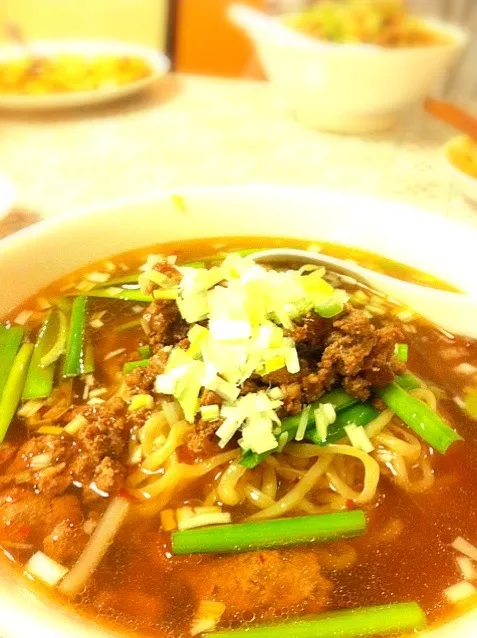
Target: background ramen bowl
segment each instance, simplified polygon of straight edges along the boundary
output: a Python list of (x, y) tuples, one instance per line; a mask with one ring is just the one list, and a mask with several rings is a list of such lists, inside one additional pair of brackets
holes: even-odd
[(477, 167), (477, 142), (472, 142), (465, 136), (459, 136), (449, 141), (444, 148), (445, 157), (448, 168), (451, 173), (454, 183), (469, 200), (477, 204), (477, 172), (473, 174)]
[[(477, 295), (477, 253), (477, 230), (401, 205), (355, 196), (304, 188), (256, 187), (232, 187), (186, 189), (180, 192), (185, 205), (178, 208), (176, 193), (166, 192), (138, 199), (124, 200), (46, 221), (0, 242), (0, 270), (3, 284), (0, 288), (0, 316), (41, 287), (81, 266), (118, 253), (157, 242), (176, 241), (186, 242), (190, 238), (258, 235), (319, 240), (350, 245), (387, 256), (441, 277)], [(27, 587), (27, 582), (2, 555), (0, 562), (0, 598), (3, 602), (0, 617), (0, 637), (7, 638), (43, 637), (54, 638), (110, 638), (120, 634), (75, 615), (74, 611)], [(466, 638), (477, 635), (477, 609), (448, 626), (430, 633), (431, 638)], [(442, 245), (447, 249), (446, 260), (442, 259)]]
[(339, 44), (317, 40), (310, 37), (281, 37), (278, 32), (266, 26), (266, 22), (250, 19), (250, 14), (239, 5), (231, 10), (231, 19), (239, 26), (243, 27), (253, 42), (270, 82), (278, 94), (282, 96), (300, 121), (315, 128), (338, 133), (369, 133), (388, 129), (395, 123), (400, 112), (414, 102), (424, 97), (466, 44), (467, 36), (461, 29), (438, 21), (423, 21), (430, 29), (445, 37), (448, 43), (428, 46), (395, 49), (363, 44)]

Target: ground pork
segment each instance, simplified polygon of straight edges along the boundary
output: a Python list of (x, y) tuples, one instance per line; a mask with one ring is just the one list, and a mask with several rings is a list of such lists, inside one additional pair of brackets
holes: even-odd
[(82, 522), (83, 517), (78, 498), (73, 495), (69, 494), (54, 498), (50, 498), (42, 494), (36, 494), (28, 489), (16, 487), (5, 492), (0, 495), (0, 539), (7, 538), (11, 541), (38, 544), (54, 530), (56, 526), (65, 521), (74, 525), (78, 525)]
[(87, 421), (74, 438), (69, 436), (47, 435), (32, 437), (19, 448), (13, 461), (8, 467), (2, 481), (3, 485), (10, 483), (30, 485), (38, 492), (50, 498), (63, 494), (73, 485), (82, 489), (85, 500), (90, 501), (108, 494), (114, 494), (120, 489), (126, 473), (122, 460), (129, 437), (129, 432), (132, 425), (127, 418), (125, 401), (115, 398), (98, 405), (82, 408), (78, 411)]
[(292, 612), (294, 608), (299, 607), (309, 612), (316, 612), (325, 607), (331, 590), (331, 583), (322, 576), (316, 555), (310, 551), (282, 551), (274, 550), (240, 554), (233, 556), (218, 556), (187, 569), (185, 575), (197, 602), (204, 599), (222, 602), (226, 605), (224, 620), (238, 619), (243, 612), (258, 614), (264, 618), (272, 619), (279, 610)]
[(175, 345), (186, 337), (189, 327), (187, 323), (182, 319), (176, 302), (172, 300), (157, 300), (152, 302), (143, 315), (146, 331), (150, 345), (154, 352), (159, 350), (166, 345)]
[(150, 358), (148, 365), (144, 367), (138, 367), (125, 376), (125, 380), (131, 394), (137, 394), (148, 393), (152, 391), (157, 374), (158, 375), (163, 373), (169, 356), (169, 352), (162, 350), (160, 350)]

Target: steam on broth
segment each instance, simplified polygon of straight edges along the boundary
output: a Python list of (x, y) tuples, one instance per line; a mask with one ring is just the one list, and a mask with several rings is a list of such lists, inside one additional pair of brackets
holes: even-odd
[[(104, 260), (62, 279), (15, 309), (5, 320), (0, 333), (0, 464), (0, 544), (23, 571), (80, 611), (150, 636), (179, 637), (213, 631), (220, 636), (269, 636), (271, 622), (280, 636), (289, 635), (288, 623), (301, 619), (303, 636), (327, 635), (351, 627), (354, 636), (407, 632), (444, 621), (473, 602), (477, 572), (476, 505), (471, 493), (477, 472), (475, 435), (477, 351), (475, 342), (447, 334), (377, 292), (320, 268), (284, 263), (274, 269), (256, 265), (248, 254), (254, 247), (298, 245), (286, 240), (243, 238), (167, 244)], [(431, 277), (385, 259), (352, 249), (324, 244), (312, 247), (406, 280), (446, 288)]]

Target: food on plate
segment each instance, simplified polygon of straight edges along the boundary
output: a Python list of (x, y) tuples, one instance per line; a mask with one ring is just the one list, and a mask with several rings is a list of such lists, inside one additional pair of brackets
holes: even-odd
[(152, 74), (152, 68), (146, 60), (139, 56), (102, 54), (89, 55), (85, 54), (64, 53), (64, 54), (33, 55), (4, 60), (0, 64), (0, 95), (45, 95), (103, 89), (110, 89), (143, 79)]
[(477, 141), (468, 136), (459, 136), (450, 142), (446, 147), (446, 151), (447, 157), (451, 164), (464, 173), (474, 178), (477, 178)]
[[(249, 253), (266, 245), (308, 247), (306, 242), (244, 238), (170, 243), (104, 260), (55, 282), (11, 312), (0, 327), (0, 546), (21, 571), (82, 611), (149, 636), (180, 637), (215, 631), (219, 637), (289, 635), (293, 624), (300, 621), (300, 636), (364, 636), (406, 633), (444, 620), (474, 598), (477, 570), (475, 483), (477, 450), (477, 344), (444, 332), (381, 294), (336, 273), (312, 265), (257, 265)], [(427, 275), (370, 254), (325, 244), (314, 248), (417, 283), (442, 285)]]
[(295, 28), (309, 35), (322, 40), (343, 44), (362, 43), (394, 48), (427, 46), (447, 43), (448, 41), (444, 36), (431, 29), (418, 18), (408, 14), (402, 0), (321, 0), (300, 13), (287, 18), (287, 22)]

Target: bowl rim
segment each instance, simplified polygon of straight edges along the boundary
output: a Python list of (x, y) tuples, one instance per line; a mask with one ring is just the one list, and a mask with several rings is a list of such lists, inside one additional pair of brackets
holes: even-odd
[[(339, 43), (319, 39), (290, 28), (291, 31), (296, 31), (302, 37), (279, 40), (278, 37), (273, 44), (278, 47), (295, 48), (302, 48), (308, 50), (314, 49), (317, 51), (344, 52), (361, 55), (379, 55), (395, 56), (412, 53), (417, 55), (434, 51), (455, 50), (464, 48), (470, 39), (470, 32), (461, 26), (441, 19), (423, 16), (416, 16), (423, 24), (438, 32), (451, 38), (449, 42), (423, 46), (388, 47), (367, 43)], [(259, 29), (245, 29), (253, 39), (270, 42), (270, 37), (264, 32), (258, 36)], [(300, 15), (300, 12), (291, 12), (272, 17), (275, 21), (281, 23), (286, 19)]]
[[(355, 209), (357, 204), (365, 206), (368, 202), (373, 204), (373, 215), (379, 203), (380, 209), (387, 206), (392, 215), (398, 215), (403, 208), (416, 213), (422, 212), (429, 221), (437, 216), (429, 211), (422, 211), (417, 207), (402, 202), (385, 200), (375, 197), (313, 186), (277, 185), (268, 183), (246, 185), (194, 186), (163, 189), (137, 196), (123, 197), (93, 205), (80, 207), (63, 215), (43, 220), (12, 235), (0, 240), (0, 252), (13, 251), (20, 257), (26, 243), (31, 244), (39, 234), (47, 233), (51, 229), (66, 229), (71, 219), (87, 218), (87, 224), (94, 224), (95, 213), (107, 213), (113, 219), (115, 209), (150, 204), (162, 205), (171, 197), (178, 194), (186, 198), (196, 195), (212, 195), (221, 199), (238, 191), (244, 191), (252, 196), (265, 195), (277, 196), (281, 193), (300, 194), (331, 199)], [(432, 638), (448, 638), (447, 628), (451, 630), (457, 626), (470, 622), (477, 628), (477, 607), (453, 620), (448, 621), (445, 625), (433, 627), (418, 634)], [(84, 636), (88, 636), (88, 625), (94, 631), (96, 627), (92, 620), (79, 614), (75, 614), (74, 632), (80, 623), (84, 622)], [(443, 217), (441, 222), (461, 235), (466, 231), (466, 226), (456, 220)], [(62, 607), (55, 610), (66, 623), (68, 607)], [(130, 634), (120, 631), (110, 635), (119, 638), (126, 638)], [(471, 227), (470, 231), (477, 239), (477, 229)], [(15, 634), (7, 633), (8, 638), (21, 638)], [(458, 633), (462, 637), (470, 634)], [(17, 608), (15, 614), (22, 613)], [(81, 634), (74, 633), (75, 638)], [(59, 638), (60, 634), (53, 634)], [(95, 637), (101, 634), (95, 633)]]

